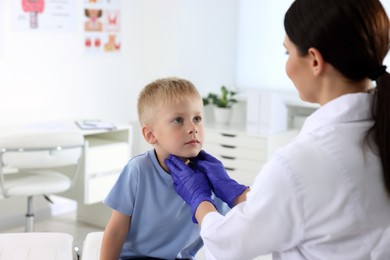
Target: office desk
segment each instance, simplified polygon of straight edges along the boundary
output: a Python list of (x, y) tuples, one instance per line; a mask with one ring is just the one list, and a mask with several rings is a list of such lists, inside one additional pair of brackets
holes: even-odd
[(85, 138), (85, 144), (84, 155), (82, 158), (80, 171), (74, 186), (66, 192), (59, 195), (73, 199), (77, 201), (77, 220), (102, 227), (106, 225), (108, 220), (111, 215), (111, 209), (101, 203), (117, 179), (122, 169), (130, 158), (131, 154), (131, 126), (127, 125), (118, 127), (114, 130), (94, 130), (82, 131)]

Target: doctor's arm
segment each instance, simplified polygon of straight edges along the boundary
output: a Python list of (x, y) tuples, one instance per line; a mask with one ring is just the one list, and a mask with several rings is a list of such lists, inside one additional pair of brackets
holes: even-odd
[[(201, 235), (208, 252), (220, 259), (252, 259), (257, 256), (275, 252), (280, 252), (297, 245), (302, 238), (304, 229), (301, 220), (301, 205), (298, 205), (295, 188), (286, 168), (286, 162), (274, 158), (263, 168), (262, 172), (251, 187), (251, 193), (248, 187), (233, 200), (233, 208), (224, 216), (218, 213), (213, 203), (200, 199), (196, 200), (190, 198), (201, 197), (199, 194), (209, 197), (200, 190), (207, 190), (209, 184), (202, 179), (206, 175), (190, 164), (188, 166), (175, 157), (172, 161), (165, 161), (170, 170), (176, 187), (181, 186), (181, 178), (189, 178), (194, 185), (187, 185), (177, 193), (189, 204), (197, 220), (201, 225)], [(203, 182), (202, 189), (197, 186)]]
[(239, 203), (223, 216), (214, 212), (207, 213), (202, 217), (203, 205), (198, 207), (197, 215), (201, 223), (201, 235), (205, 246), (211, 254), (219, 259), (253, 259), (260, 255), (264, 255), (274, 252), (281, 252), (293, 248), (303, 240), (305, 228), (302, 219), (302, 206), (298, 197), (297, 187), (292, 179), (286, 166), (286, 162), (283, 158), (280, 160), (274, 156), (263, 168), (261, 172), (251, 186), (250, 191), (245, 194), (247, 197), (244, 202)]
[[(200, 203), (196, 210), (195, 217), (200, 225), (201, 225), (204, 218), (208, 213), (216, 211), (216, 209), (213, 204), (212, 204), (207, 201), (204, 201)], [(234, 206), (246, 200), (246, 195), (248, 191), (249, 193), (249, 188), (242, 193), (242, 194), (238, 196), (234, 202)]]

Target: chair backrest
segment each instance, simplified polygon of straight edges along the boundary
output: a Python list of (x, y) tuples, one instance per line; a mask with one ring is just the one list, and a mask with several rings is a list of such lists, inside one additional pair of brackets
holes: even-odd
[(82, 133), (77, 130), (56, 130), (54, 131), (46, 131), (9, 134), (4, 136), (0, 136), (0, 166), (10, 168), (25, 169), (62, 167), (77, 164), (80, 158), (84, 144), (84, 139)]
[(73, 260), (73, 254), (72, 247), (74, 239), (70, 234), (55, 232), (34, 232), (30, 233), (0, 233), (0, 260), (14, 259), (23, 260), (50, 260), (54, 259), (59, 260)]
[(95, 231), (97, 232), (92, 232), (88, 233), (83, 243), (83, 246), (81, 252), (81, 259), (84, 260), (99, 260), (100, 258), (100, 251), (104, 232), (102, 231)]

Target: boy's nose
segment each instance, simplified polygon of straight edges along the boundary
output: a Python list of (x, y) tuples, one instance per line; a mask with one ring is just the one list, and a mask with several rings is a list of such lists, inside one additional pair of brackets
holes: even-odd
[(190, 131), (189, 132), (190, 134), (194, 134), (198, 133), (198, 129), (196, 125), (194, 124), (193, 123), (190, 127)]

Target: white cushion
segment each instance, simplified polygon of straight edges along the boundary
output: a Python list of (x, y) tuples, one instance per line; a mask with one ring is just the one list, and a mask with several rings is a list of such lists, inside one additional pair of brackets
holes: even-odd
[(99, 260), (100, 258), (100, 252), (103, 235), (104, 231), (99, 231), (97, 232), (92, 232), (88, 233), (85, 240), (84, 241), (82, 249), (81, 259), (84, 260)]
[(33, 170), (26, 172), (14, 173), (5, 175), (5, 185), (3, 194), (7, 197), (10, 196), (27, 196), (36, 195), (57, 193), (67, 191), (71, 186), (71, 179), (67, 176), (63, 174), (53, 171), (48, 170), (34, 171)]
[(14, 259), (21, 260), (73, 260), (73, 255), (72, 250), (73, 238), (70, 234), (62, 233), (53, 233), (49, 232), (45, 233), (34, 232), (32, 233), (0, 233), (0, 260), (10, 260)]

